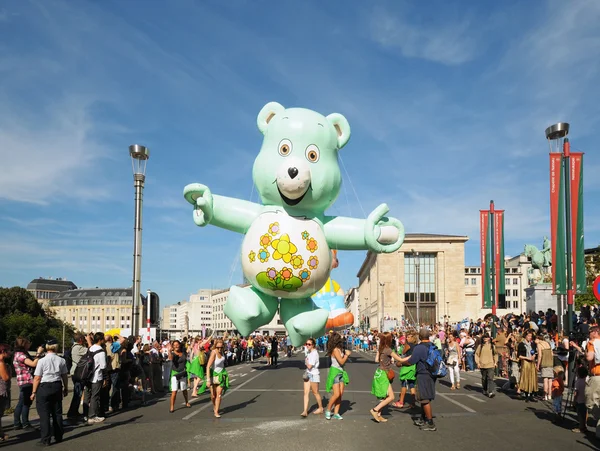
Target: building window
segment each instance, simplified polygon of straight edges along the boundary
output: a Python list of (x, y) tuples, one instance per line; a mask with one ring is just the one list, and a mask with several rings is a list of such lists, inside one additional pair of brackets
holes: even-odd
[(471, 268), (470, 271), (471, 274), (476, 274), (477, 272), (477, 268)]
[(505, 295), (506, 297), (510, 297), (510, 290), (506, 290)]
[[(435, 296), (436, 290), (436, 281), (435, 254), (420, 254), (417, 259), (413, 253), (405, 253), (404, 257), (405, 303), (416, 304), (417, 282), (419, 289), (419, 295), (420, 303), (425, 304), (433, 305), (437, 302)], [(417, 279), (417, 269), (419, 274)], [(435, 317), (431, 319), (435, 322)]]
[(468, 286), (469, 284), (469, 279), (467, 278), (465, 278), (465, 285)]
[(512, 291), (513, 297), (518, 297), (518, 291), (517, 289), (513, 289)]
[(513, 307), (514, 309), (518, 309), (519, 307), (519, 302), (520, 301), (517, 300), (513, 301)]
[(519, 281), (518, 283), (518, 278), (513, 278), (513, 283), (514, 285), (518, 285)]
[(475, 278), (471, 278), (471, 285), (476, 285), (477, 283), (477, 279)]

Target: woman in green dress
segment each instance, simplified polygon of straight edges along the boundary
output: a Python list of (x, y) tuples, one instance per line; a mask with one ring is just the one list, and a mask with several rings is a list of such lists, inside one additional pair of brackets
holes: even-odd
[(401, 359), (391, 348), (392, 336), (390, 332), (386, 332), (379, 335), (380, 343), (375, 362), (379, 362), (379, 366), (375, 372), (372, 384), (372, 389), (371, 393), (377, 397), (380, 401), (376, 407), (369, 411), (377, 423), (389, 421), (381, 416), (381, 409), (394, 401), (395, 396), (391, 385), (395, 375), (393, 360), (400, 361)]
[(228, 373), (224, 366), (225, 362), (225, 356), (223, 355), (224, 341), (218, 338), (215, 342), (211, 352), (207, 366), (207, 369), (209, 373), (207, 384), (211, 391), (211, 401), (213, 405), (213, 410), (215, 418), (220, 418), (219, 410), (222, 396), (229, 387), (229, 378)]
[[(204, 347), (210, 338), (204, 339), (204, 340), (199, 336), (197, 336), (191, 349), (190, 361), (187, 367), (188, 373), (194, 377), (194, 383), (191, 397), (196, 398), (206, 390), (205, 372), (204, 367), (206, 364), (206, 355), (204, 351)], [(202, 381), (200, 389), (199, 386)]]

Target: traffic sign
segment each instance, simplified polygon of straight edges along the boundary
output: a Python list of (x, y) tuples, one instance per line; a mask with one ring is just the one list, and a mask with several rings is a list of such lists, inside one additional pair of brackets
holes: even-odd
[(600, 276), (598, 276), (595, 280), (593, 284), (593, 292), (596, 299), (600, 301)]

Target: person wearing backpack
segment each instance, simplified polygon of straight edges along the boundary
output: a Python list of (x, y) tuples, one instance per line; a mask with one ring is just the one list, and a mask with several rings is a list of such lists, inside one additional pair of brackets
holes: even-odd
[[(105, 337), (103, 332), (97, 332), (94, 336), (94, 344), (90, 346), (85, 356), (81, 359), (80, 363), (76, 368), (74, 376), (77, 376), (81, 371), (80, 381), (85, 384), (83, 411), (89, 425), (105, 421), (104, 413), (101, 406), (101, 395), (103, 387), (108, 384), (108, 375), (104, 373), (107, 368), (106, 352), (103, 347), (105, 343)], [(86, 362), (86, 370), (78, 371), (83, 367), (82, 362)]]
[[(82, 357), (87, 353), (88, 349), (85, 345), (86, 341), (82, 333), (76, 333), (74, 336), (74, 343), (71, 349), (72, 364), (70, 368), (67, 366), (72, 379), (76, 368)], [(76, 421), (79, 416), (79, 407), (84, 387), (82, 383), (78, 381), (73, 381), (73, 394), (69, 409), (67, 413), (67, 419), (69, 420)]]
[(436, 431), (436, 427), (433, 421), (433, 416), (431, 403), (435, 398), (435, 380), (426, 362), (430, 356), (430, 351), (440, 352), (430, 341), (430, 331), (423, 327), (419, 332), (420, 343), (414, 347), (411, 355), (398, 361), (403, 365), (416, 365), (417, 395), (421, 405), (422, 413), (420, 418), (414, 420), (414, 424), (418, 426), (424, 431)]

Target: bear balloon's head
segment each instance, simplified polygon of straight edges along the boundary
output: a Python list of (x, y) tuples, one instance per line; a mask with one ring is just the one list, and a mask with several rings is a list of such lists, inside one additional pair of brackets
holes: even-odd
[(311, 110), (300, 108), (285, 108), (277, 102), (271, 102), (263, 107), (257, 118), (258, 129), (265, 135), (262, 146), (253, 166), (253, 178), (263, 204), (281, 206), (290, 212), (323, 214), (335, 201), (341, 188), (341, 176), (338, 159), (338, 152), (350, 139), (350, 126), (344, 116), (334, 113), (326, 117)]

